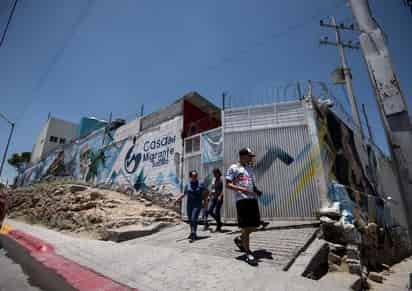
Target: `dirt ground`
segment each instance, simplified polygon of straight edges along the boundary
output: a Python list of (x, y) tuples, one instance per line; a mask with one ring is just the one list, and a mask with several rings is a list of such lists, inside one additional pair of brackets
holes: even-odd
[(48, 182), (36, 184), (32, 186), (13, 190), (6, 192), (9, 203), (8, 217), (53, 229), (57, 229), (62, 232), (82, 237), (101, 239), (106, 239), (106, 230), (132, 225), (137, 228), (149, 226), (153, 223), (158, 222), (177, 224), (181, 222), (179, 213), (173, 210), (173, 204), (168, 207), (163, 207), (149, 200), (146, 195), (127, 195), (113, 190), (96, 188), (92, 186), (69, 183)]

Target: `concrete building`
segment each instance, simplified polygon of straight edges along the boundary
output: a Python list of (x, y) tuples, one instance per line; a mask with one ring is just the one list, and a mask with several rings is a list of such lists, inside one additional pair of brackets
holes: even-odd
[(83, 117), (81, 120), (79, 125), (77, 129), (77, 138), (82, 138), (88, 135), (94, 131), (101, 128), (105, 127), (108, 123), (107, 121), (101, 120), (96, 119), (98, 118), (92, 117)]
[(42, 129), (32, 150), (31, 163), (35, 163), (42, 159), (49, 152), (54, 149), (58, 146), (68, 143), (73, 139), (76, 138), (78, 128), (77, 124), (67, 121), (53, 117), (49, 117), (46, 123)]

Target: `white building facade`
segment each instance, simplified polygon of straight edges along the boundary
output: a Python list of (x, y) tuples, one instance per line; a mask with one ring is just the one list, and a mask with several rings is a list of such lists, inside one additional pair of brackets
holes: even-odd
[(67, 121), (53, 117), (49, 117), (45, 125), (42, 129), (37, 139), (36, 143), (33, 147), (31, 158), (31, 163), (35, 163), (42, 159), (45, 155), (57, 147), (57, 146), (65, 144), (76, 138), (78, 126), (77, 124)]

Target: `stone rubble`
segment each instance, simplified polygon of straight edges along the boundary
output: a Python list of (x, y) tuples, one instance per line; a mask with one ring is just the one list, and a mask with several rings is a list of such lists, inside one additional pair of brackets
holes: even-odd
[[(11, 190), (6, 194), (9, 202), (9, 217), (23, 220), (30, 223), (41, 224), (50, 228), (88, 235), (94, 238), (101, 239), (106, 230), (130, 225), (147, 226), (157, 222), (163, 222), (171, 224), (180, 223), (180, 215), (177, 211), (178, 209), (174, 202), (174, 196), (168, 195), (161, 197), (163, 193), (156, 193), (154, 188), (147, 194), (139, 193), (132, 196), (110, 190), (102, 187), (96, 188), (75, 183), (65, 183), (53, 181), (51, 182), (34, 184), (33, 186)], [(161, 206), (167, 204), (167, 208)]]

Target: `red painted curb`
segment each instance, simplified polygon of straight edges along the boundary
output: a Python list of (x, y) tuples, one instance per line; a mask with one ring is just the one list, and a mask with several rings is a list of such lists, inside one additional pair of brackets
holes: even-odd
[(67, 283), (75, 289), (81, 291), (132, 291), (137, 291), (137, 290), (116, 282), (74, 262), (60, 255), (56, 254), (52, 245), (21, 231), (13, 230), (9, 232), (8, 236), (29, 252), (30, 255), (37, 261), (46, 267), (52, 270), (62, 277)]

